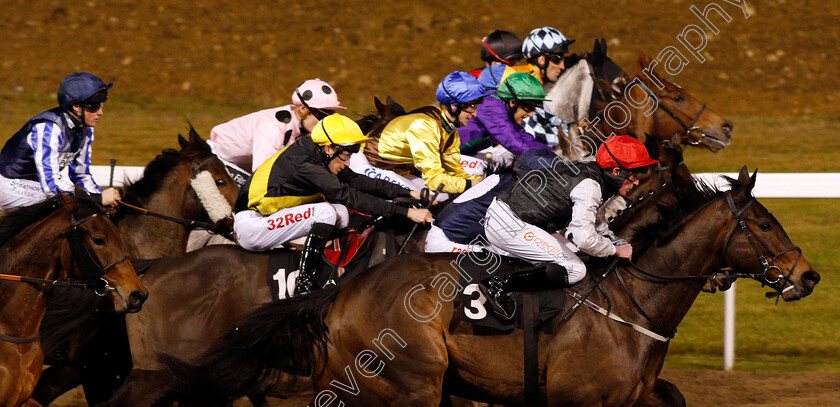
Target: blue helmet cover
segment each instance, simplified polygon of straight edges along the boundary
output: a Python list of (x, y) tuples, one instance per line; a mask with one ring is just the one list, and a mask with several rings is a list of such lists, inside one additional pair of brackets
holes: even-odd
[(503, 64), (494, 64), (496, 65), (491, 65), (483, 69), (477, 81), (487, 90), (496, 90), (507, 68), (507, 66)]
[(107, 90), (113, 86), (113, 83), (105, 84), (101, 79), (94, 75), (86, 72), (78, 72), (67, 76), (63, 80), (58, 90), (57, 95), (59, 106), (65, 109), (69, 109), (75, 104), (81, 103), (100, 91)]
[(482, 85), (473, 76), (466, 72), (459, 71), (455, 71), (445, 77), (438, 86), (436, 92), (436, 98), (441, 104), (450, 105), (455, 105), (469, 102), (489, 95)]

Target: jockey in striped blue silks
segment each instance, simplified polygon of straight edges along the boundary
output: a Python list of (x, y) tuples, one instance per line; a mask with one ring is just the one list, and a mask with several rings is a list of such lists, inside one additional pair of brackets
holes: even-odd
[[(7, 142), (0, 153), (0, 210), (6, 211), (40, 202), (60, 192), (72, 193), (76, 184), (106, 205), (115, 205), (120, 196), (116, 189), (111, 188), (104, 190), (97, 185), (90, 172), (94, 127), (103, 114), (102, 104), (107, 100), (112, 83), (106, 84), (93, 74), (81, 72), (68, 75), (62, 82), (58, 91), (59, 106), (34, 116)], [(68, 169), (66, 177), (61, 171)]]

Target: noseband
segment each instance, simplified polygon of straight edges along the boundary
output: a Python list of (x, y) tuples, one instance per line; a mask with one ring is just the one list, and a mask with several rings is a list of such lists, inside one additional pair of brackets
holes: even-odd
[[(746, 223), (742, 217), (743, 212), (756, 200), (753, 198), (740, 209), (737, 208), (731, 195), (731, 191), (727, 191), (725, 196), (729, 207), (737, 221), (739, 227), (743, 232), (747, 240), (756, 253), (757, 257), (764, 268), (763, 273), (750, 275), (749, 277), (757, 279), (761, 278), (766, 283), (770, 285), (775, 284), (784, 279), (789, 285), (781, 293), (792, 289), (794, 285), (790, 278), (793, 272), (802, 256), (802, 250), (797, 245), (775, 254), (768, 246)], [(794, 263), (786, 275), (779, 267), (774, 264), (776, 259), (782, 255), (795, 250), (798, 254)], [(725, 253), (736, 229), (734, 227), (730, 232), (723, 246), (723, 252)], [(758, 242), (771, 257), (770, 261), (764, 256), (756, 242)]]
[[(720, 144), (723, 144), (721, 142), (705, 134), (700, 127), (695, 126), (696, 123), (706, 110), (707, 106), (704, 103), (697, 113), (693, 118), (689, 124), (687, 124), (672, 110), (662, 103), (661, 99), (655, 95), (645, 87), (641, 87), (649, 96), (657, 101), (657, 108), (660, 108), (674, 120), (678, 124), (682, 127), (685, 132), (685, 143), (695, 146), (700, 145), (704, 139), (709, 139)], [(695, 141), (688, 140), (694, 131), (700, 131), (700, 137)], [(668, 144), (668, 141), (663, 142)]]
[(103, 214), (103, 210), (78, 220), (71, 214), (71, 223), (65, 235), (75, 262), (80, 271), (82, 278), (86, 285), (91, 288), (94, 293), (99, 296), (103, 296), (109, 291), (114, 289), (109, 284), (102, 276), (119, 264), (130, 259), (127, 255), (115, 260), (106, 266), (102, 266), (99, 260), (92, 252), (86, 243), (83, 237), (83, 229), (79, 226)]

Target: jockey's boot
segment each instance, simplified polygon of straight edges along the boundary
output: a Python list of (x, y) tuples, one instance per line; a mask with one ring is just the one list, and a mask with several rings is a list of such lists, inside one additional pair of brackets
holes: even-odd
[(326, 223), (315, 223), (312, 228), (307, 238), (301, 254), (299, 273), (297, 278), (294, 292), (295, 296), (305, 294), (311, 291), (317, 280), (316, 274), (321, 262), (320, 258), (334, 225)]
[(479, 285), (479, 289), (485, 297), (496, 315), (505, 320), (511, 320), (515, 315), (518, 306), (511, 292), (523, 292), (536, 291), (569, 286), (567, 269), (563, 266), (548, 262), (545, 267), (531, 270), (526, 270), (503, 276), (495, 275), (484, 280)]

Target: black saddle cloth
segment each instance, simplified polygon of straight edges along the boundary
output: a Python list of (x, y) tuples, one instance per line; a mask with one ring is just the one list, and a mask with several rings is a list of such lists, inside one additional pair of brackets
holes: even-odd
[(526, 269), (534, 269), (534, 265), (519, 259), (503, 256), (497, 256), (501, 260), (496, 270), (491, 274), (487, 267), (493, 268), (489, 265), (467, 260), (459, 262), (460, 270), (460, 283), (463, 288), (458, 312), (461, 320), (494, 330), (507, 331), (523, 327), (522, 310), (525, 296), (529, 296), (537, 304), (539, 312), (538, 327), (546, 330), (550, 328), (552, 319), (563, 310), (566, 294), (560, 289), (556, 289), (534, 292), (517, 292), (513, 294), (517, 304), (517, 309), (512, 320), (505, 320), (495, 315), (491, 307), (478, 289), (478, 283), (493, 275), (507, 275)]

